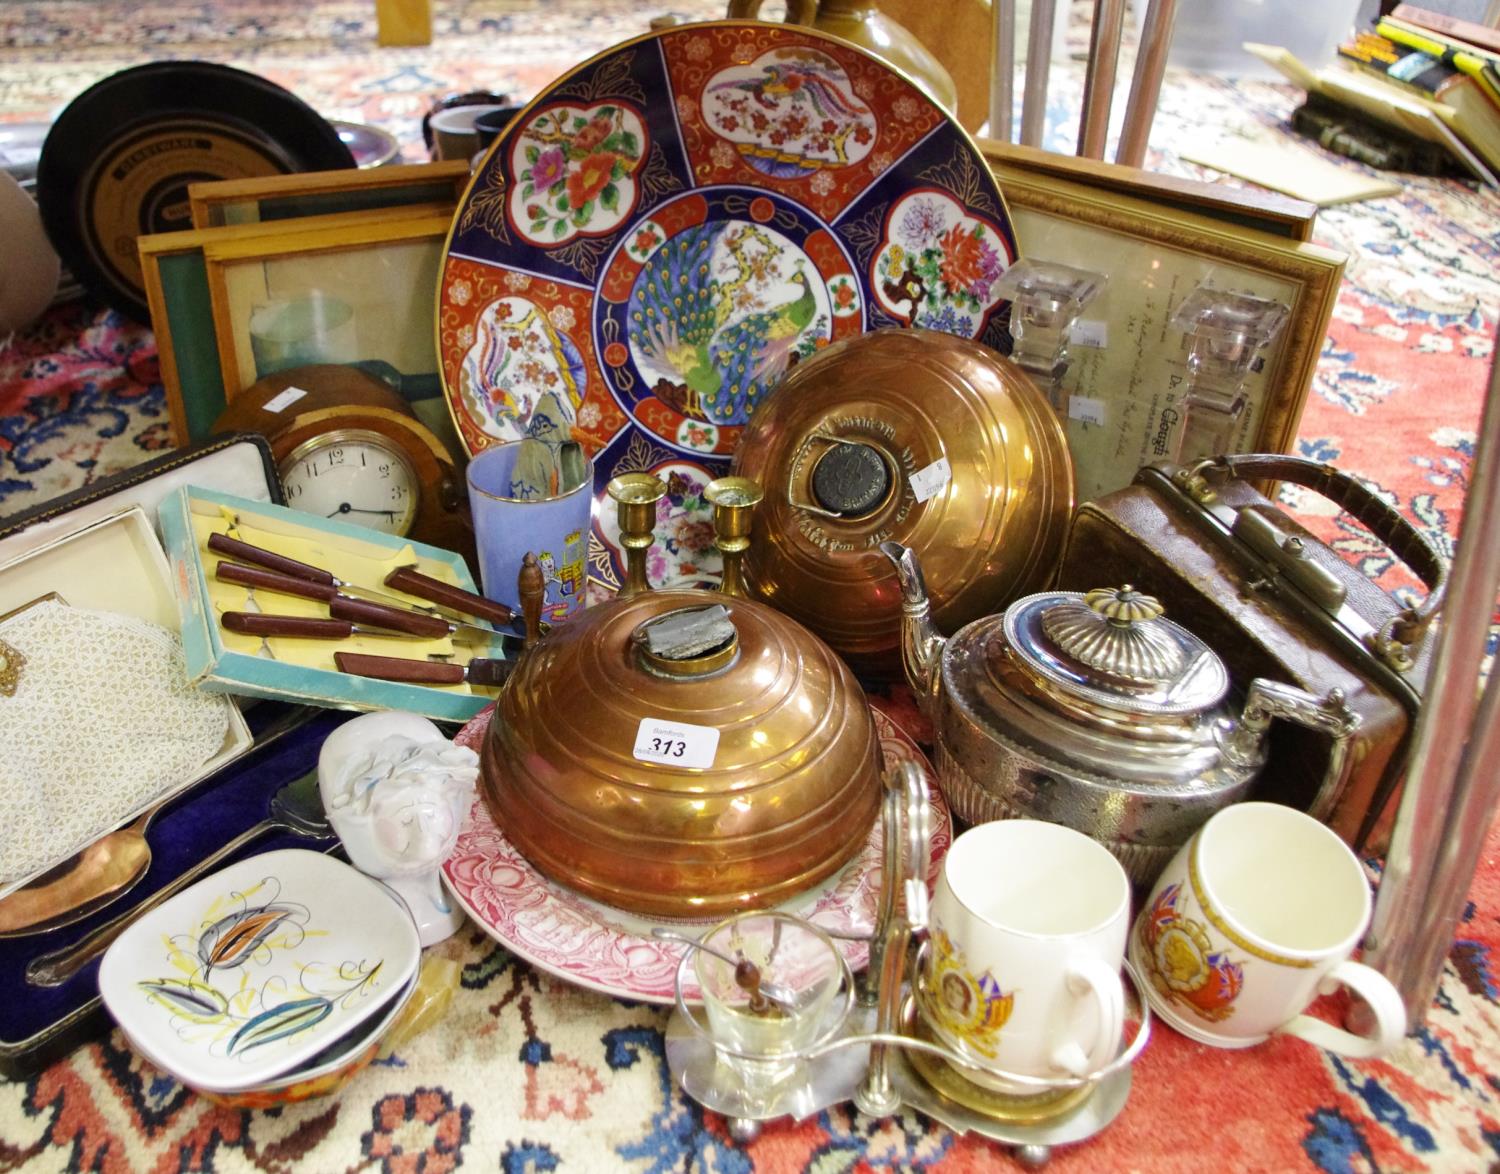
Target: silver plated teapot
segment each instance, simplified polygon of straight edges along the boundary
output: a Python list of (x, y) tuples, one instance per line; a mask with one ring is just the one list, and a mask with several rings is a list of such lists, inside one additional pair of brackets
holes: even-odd
[(975, 620), (946, 641), (933, 626), (920, 565), (911, 549), (888, 541), (880, 546), (896, 567), (903, 595), (902, 655), (905, 672), (922, 710), (934, 722), (938, 782), (954, 813), (970, 823), (1017, 817), (1049, 820), (1084, 832), (1112, 849), (1136, 884), (1149, 885), (1179, 846), (1217, 810), (1247, 796), (1265, 759), (1264, 736), (1274, 718), (1286, 719), (1321, 730), (1335, 741), (1329, 771), (1341, 770), (1343, 751), (1359, 720), (1337, 689), (1322, 698), (1292, 686), (1260, 678), (1251, 682), (1238, 715), (1226, 701), (1231, 685), (1224, 663), (1202, 640), (1165, 617), (1158, 601), (1127, 586), (1087, 592), (1048, 591), (1020, 598), (1002, 613)]

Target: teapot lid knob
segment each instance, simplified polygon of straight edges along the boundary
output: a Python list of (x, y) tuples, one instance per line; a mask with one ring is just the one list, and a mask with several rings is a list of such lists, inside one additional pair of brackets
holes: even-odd
[(1129, 583), (1119, 587), (1097, 588), (1088, 592), (1084, 597), (1086, 604), (1097, 614), (1115, 624), (1124, 626), (1146, 623), (1161, 617), (1165, 610), (1157, 598), (1136, 590)]
[(1075, 595), (1046, 609), (1041, 616), (1042, 630), (1060, 652), (1092, 670), (1118, 680), (1138, 685), (1160, 686), (1171, 681), (1184, 670), (1187, 658), (1181, 643), (1163, 624), (1156, 623), (1165, 612), (1158, 599), (1140, 592), (1127, 584), (1117, 588), (1099, 588), (1085, 594), (1081, 600)]

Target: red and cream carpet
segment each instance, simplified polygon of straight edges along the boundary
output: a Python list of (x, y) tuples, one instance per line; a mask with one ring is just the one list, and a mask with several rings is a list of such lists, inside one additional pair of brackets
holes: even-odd
[[(445, 1022), (357, 1078), (340, 1098), (255, 1114), (214, 1109), (134, 1058), (116, 1033), (31, 1080), (0, 1085), (0, 1169), (138, 1171), (220, 1170), (565, 1171), (973, 1170), (1011, 1168), (1013, 1159), (992, 1144), (958, 1137), (913, 1112), (875, 1122), (843, 1107), (737, 1147), (719, 1117), (703, 1112), (670, 1085), (663, 1054), (664, 1011), (579, 991), (523, 963), (481, 935), (467, 931), (438, 949), (463, 964), (463, 986)], [(1057, 1170), (1480, 1171), (1500, 1165), (1500, 845), (1491, 838), (1428, 1024), (1388, 1060), (1352, 1063), (1286, 1038), (1245, 1053), (1214, 1052), (1161, 1028), (1139, 1063), (1126, 1111), (1100, 1138), (1054, 1155)], [(157, 57), (202, 57), (257, 71), (286, 86), (330, 117), (385, 125), (419, 157), (418, 119), (438, 94), (477, 87), (528, 96), (567, 66), (645, 27), (654, 11), (620, 0), (438, 0), (435, 44), (426, 49), (374, 49), (372, 5), (363, 0), (222, 2), (90, 0), (0, 0), (0, 120), (44, 119), (85, 86), (119, 68)], [(1326, 210), (1317, 237), (1351, 256), (1296, 448), (1360, 475), (1449, 552), (1458, 527), (1500, 303), (1500, 198), (1463, 183), (1412, 178), (1398, 197)], [(166, 445), (166, 416), (151, 333), (108, 312), (70, 304), (0, 346), (0, 516), (144, 459)], [(1178, 131), (1209, 120), (1280, 122), (1297, 100), (1287, 88), (1169, 76), (1153, 144), (1167, 149)], [(1414, 582), (1359, 530), (1310, 499), (1286, 503), (1388, 589), (1406, 592)], [(680, 0), (671, 7), (697, 18), (720, 13), (713, 0)], [(1152, 155), (1159, 168), (1202, 175), (1164, 149)]]

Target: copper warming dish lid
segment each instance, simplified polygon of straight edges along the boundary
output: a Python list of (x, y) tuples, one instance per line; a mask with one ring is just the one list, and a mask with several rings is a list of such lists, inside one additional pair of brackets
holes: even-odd
[(848, 669), (822, 641), (765, 605), (704, 590), (647, 592), (589, 609), (552, 631), (522, 657), (497, 704), (482, 752), (481, 789), (492, 816), (511, 841), (545, 875), (606, 904), (657, 917), (706, 917), (778, 903), (833, 874), (860, 849), (875, 818), (880, 795), (878, 739), (863, 693)]
[(923, 329), (877, 330), (828, 348), (795, 368), (746, 425), (733, 470), (760, 483), (766, 492), (744, 569), (752, 593), (809, 627), (863, 671), (898, 672), (902, 593), (879, 544), (892, 539), (920, 553), (937, 625), (951, 631), (1047, 584), (1061, 551), (1073, 505), (1074, 477), (1063, 427), (1039, 390), (1021, 367), (977, 342)]

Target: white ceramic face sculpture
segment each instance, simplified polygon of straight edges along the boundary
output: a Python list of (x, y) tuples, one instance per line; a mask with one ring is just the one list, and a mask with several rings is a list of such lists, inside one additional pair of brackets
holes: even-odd
[(328, 817), (356, 868), (387, 883), (403, 897), (416, 920), (424, 947), (448, 937), (462, 922), (462, 914), (442, 889), (439, 867), (456, 842), (460, 825), (472, 802), (478, 771), (478, 755), (452, 743), (427, 719), (414, 714), (391, 712), (362, 715), (344, 724), (326, 739), (319, 757), (319, 784)]

